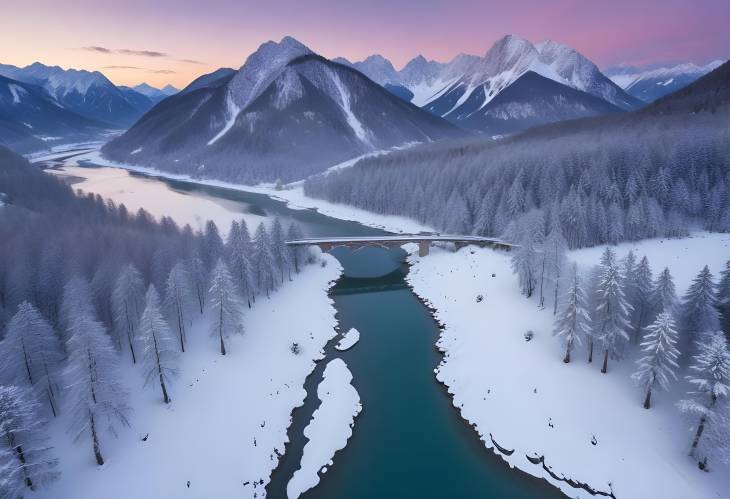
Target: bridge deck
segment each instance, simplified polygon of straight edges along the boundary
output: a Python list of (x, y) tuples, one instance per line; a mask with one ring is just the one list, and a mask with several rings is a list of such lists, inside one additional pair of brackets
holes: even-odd
[(306, 238), (285, 242), (289, 245), (307, 245), (361, 243), (393, 243), (424, 242), (458, 242), (470, 244), (495, 244), (507, 246), (511, 245), (499, 239), (465, 235), (439, 235), (399, 234), (401, 235), (383, 236), (336, 237)]

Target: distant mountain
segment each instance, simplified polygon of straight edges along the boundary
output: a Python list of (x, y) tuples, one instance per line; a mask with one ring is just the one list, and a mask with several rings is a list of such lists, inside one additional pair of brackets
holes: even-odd
[(483, 95), (477, 90), (460, 108), (464, 116), (453, 116), (460, 125), (470, 129), (485, 131), (491, 134), (506, 134), (545, 124), (577, 118), (590, 117), (623, 112), (620, 108), (602, 99), (583, 91), (577, 90), (544, 77), (532, 71), (528, 71), (483, 106), (479, 107), (483, 101)]
[(102, 132), (104, 125), (75, 113), (59, 105), (42, 87), (0, 76), (0, 143), (19, 152), (28, 152), (46, 147), (65, 139), (88, 138)]
[(160, 89), (153, 87), (146, 83), (142, 83), (133, 87), (133, 90), (147, 97), (154, 105), (165, 98), (175, 94), (179, 92), (179, 90), (169, 84), (162, 89)]
[[(559, 84), (604, 100), (610, 106), (594, 105), (582, 110), (578, 102), (564, 102), (562, 111), (555, 108), (561, 102), (555, 102), (544, 111), (546, 123), (561, 115), (566, 119), (592, 115), (600, 109), (629, 110), (639, 108), (645, 103), (628, 94), (602, 73), (595, 64), (574, 49), (553, 41), (546, 41), (535, 45), (529, 41), (514, 35), (508, 35), (497, 41), (483, 57), (461, 54), (448, 63), (430, 61), (419, 55), (394, 75), (387, 71), (375, 71), (372, 66), (380, 68), (392, 67), (388, 61), (377, 55), (360, 63), (353, 63), (352, 67), (363, 68), (364, 73), (380, 84), (396, 90), (399, 96), (407, 95), (399, 89), (403, 86), (413, 94), (411, 102), (458, 125), (473, 129), (480, 123), (485, 125), (493, 121), (484, 119), (484, 112), (491, 101), (530, 71)], [(536, 116), (542, 113), (536, 101), (531, 110)], [(563, 96), (576, 96), (580, 94), (564, 91)], [(496, 133), (494, 128), (481, 128), (485, 132)], [(498, 128), (515, 128), (503, 123)], [(525, 125), (533, 120), (517, 120)], [(472, 113), (478, 113), (474, 120), (469, 118)], [(521, 104), (528, 103), (521, 97)], [(578, 100), (584, 102), (582, 95)]]
[(641, 110), (642, 115), (652, 115), (659, 114), (664, 115), (688, 113), (696, 114), (702, 112), (720, 113), (724, 115), (730, 114), (730, 60), (685, 87), (673, 93), (658, 99), (652, 104)]
[(362, 61), (352, 63), (344, 58), (337, 58), (332, 61), (343, 64), (358, 70), (372, 80), (382, 85), (389, 84), (396, 84), (400, 83), (400, 77), (398, 73), (394, 68), (391, 62), (381, 55), (377, 54), (369, 57)]
[(652, 102), (659, 98), (672, 93), (688, 85), (721, 65), (723, 61), (718, 60), (701, 67), (691, 63), (675, 65), (667, 67), (651, 68), (619, 67), (606, 70), (606, 74), (619, 86), (631, 95), (645, 102)]
[(460, 129), (398, 98), (350, 67), (321, 58), (295, 39), (286, 37), (278, 43), (267, 41), (249, 56), (244, 65), (232, 75), (225, 71), (216, 78), (209, 74), (195, 81), (187, 88), (157, 105), (128, 131), (105, 146), (102, 152), (112, 159), (131, 162), (142, 162), (165, 170), (250, 183), (280, 179), (287, 181), (303, 178), (339, 162), (365, 153), (415, 141), (423, 142), (465, 135)]
[(126, 128), (135, 122), (148, 108), (143, 110), (139, 108), (140, 102), (132, 103), (128, 91), (122, 91), (98, 71), (77, 70), (73, 69), (64, 70), (58, 66), (47, 66), (37, 62), (22, 68), (6, 65), (0, 65), (0, 75), (20, 81), (40, 86), (62, 107), (95, 121), (102, 122), (117, 128)]

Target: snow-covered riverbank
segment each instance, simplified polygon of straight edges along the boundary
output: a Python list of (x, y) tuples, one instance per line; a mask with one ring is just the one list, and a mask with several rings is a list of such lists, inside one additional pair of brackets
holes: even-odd
[[(124, 429), (116, 439), (105, 434), (102, 441), (108, 461), (103, 467), (95, 467), (89, 442), (73, 443), (67, 432), (66, 414), (51, 423), (52, 441), (61, 459), (61, 479), (49, 489), (27, 494), (27, 498), (80, 499), (177, 498), (185, 496), (225, 498), (262, 496), (270, 475), (278, 461), (277, 454), (283, 453), (293, 408), (302, 404), (305, 397), (304, 381), (322, 355), (325, 344), (335, 336), (335, 310), (327, 292), (342, 270), (339, 263), (330, 255), (323, 255), (327, 266), (310, 265), (269, 299), (260, 299), (244, 317), (245, 334), (230, 338), (229, 355), (220, 356), (215, 341), (210, 338), (205, 318), (197, 321), (189, 335), (189, 351), (181, 356), (181, 376), (171, 392), (172, 404), (165, 406), (156, 392), (142, 389), (144, 380), (140, 369), (125, 369), (123, 383), (130, 393), (130, 404), (134, 410), (130, 428)], [(301, 353), (294, 354), (291, 347), (296, 342)]]
[[(178, 175), (150, 168), (111, 161), (103, 157), (98, 149), (74, 157), (73, 161), (81, 163), (118, 168), (168, 179), (188, 181), (200, 184), (221, 187), (236, 190), (264, 194), (287, 203), (288, 207), (294, 209), (315, 209), (323, 214), (344, 220), (355, 221), (368, 226), (382, 229), (393, 232), (415, 233), (422, 232), (435, 232), (434, 228), (424, 225), (405, 217), (376, 214), (347, 205), (332, 203), (322, 200), (310, 198), (304, 195), (303, 188), (300, 182), (289, 185), (282, 189), (278, 190), (272, 185), (249, 186), (214, 180), (193, 178), (188, 175)], [(336, 165), (331, 168), (338, 169), (350, 166), (351, 161)], [(34, 161), (45, 161), (46, 157), (37, 157)]]
[[(729, 467), (717, 463), (712, 473), (702, 473), (686, 454), (691, 437), (687, 423), (673, 405), (688, 387), (684, 382), (678, 383), (674, 392), (658, 394), (653, 408), (648, 412), (641, 406), (642, 394), (629, 377), (635, 369), (633, 357), (614, 364), (608, 375), (602, 375), (597, 363), (587, 364), (584, 352), (578, 349), (569, 365), (560, 362), (563, 354), (559, 341), (552, 336), (553, 320), (552, 309), (538, 310), (537, 301), (523, 298), (510, 268), (509, 254), (486, 249), (466, 248), (456, 253), (435, 249), (428, 258), (409, 257), (413, 267), (407, 278), (417, 294), (435, 309), (435, 315), (444, 328), (438, 344), (445, 356), (436, 377), (446, 385), (463, 417), (475, 426), (485, 443), (512, 465), (550, 481), (571, 497), (593, 497), (581, 484), (620, 498), (704, 498), (725, 497), (730, 487)], [(657, 270), (668, 263), (676, 277), (677, 292), (681, 295), (704, 263), (716, 274), (729, 256), (730, 234), (697, 234), (693, 239), (654, 241), (622, 245), (616, 250), (620, 257), (631, 247), (640, 255), (646, 254)], [(572, 255), (582, 264), (596, 264), (599, 249), (581, 250)], [(527, 330), (535, 334), (529, 342), (524, 339)], [(562, 479), (576, 481), (572, 485)]]

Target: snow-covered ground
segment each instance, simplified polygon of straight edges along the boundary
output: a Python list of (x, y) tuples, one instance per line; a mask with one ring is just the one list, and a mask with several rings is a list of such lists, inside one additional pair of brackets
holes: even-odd
[[(215, 339), (209, 337), (205, 319), (198, 320), (189, 333), (189, 350), (181, 356), (181, 376), (172, 389), (172, 403), (166, 407), (157, 391), (143, 389), (144, 379), (141, 370), (125, 365), (123, 382), (130, 394), (130, 404), (134, 410), (130, 428), (123, 429), (117, 439), (104, 433), (102, 443), (106, 464), (100, 468), (95, 465), (90, 442), (74, 443), (67, 432), (68, 421), (65, 414), (51, 423), (52, 442), (61, 461), (62, 478), (48, 489), (27, 494), (26, 498), (71, 499), (176, 499), (181, 497), (240, 498), (262, 496), (271, 472), (278, 463), (277, 453), (283, 453), (293, 408), (302, 404), (305, 397), (304, 380), (322, 356), (325, 343), (335, 336), (335, 310), (326, 293), (342, 269), (334, 257), (324, 255), (327, 266), (312, 265), (268, 299), (260, 299), (250, 311), (244, 310), (245, 334), (230, 338), (228, 356), (220, 356)], [(300, 354), (292, 353), (291, 346), (295, 341), (300, 347)]]
[(359, 340), (360, 334), (358, 330), (354, 328), (352, 328), (345, 332), (341, 339), (335, 347), (338, 351), (345, 351), (353, 347)]
[[(588, 484), (591, 488), (623, 498), (726, 498), (730, 487), (730, 468), (715, 462), (712, 473), (702, 473), (687, 455), (691, 436), (688, 425), (674, 405), (688, 387), (682, 380), (671, 393), (658, 392), (651, 411), (642, 408), (643, 393), (629, 377), (636, 368), (633, 357), (609, 364), (609, 374), (601, 374), (599, 362), (588, 364), (584, 349), (575, 350), (571, 364), (561, 362), (564, 353), (558, 339), (552, 336), (553, 318), (551, 306), (539, 311), (536, 299), (527, 300), (521, 295), (510, 267), (509, 254), (488, 249), (466, 248), (456, 253), (435, 248), (427, 258), (410, 257), (413, 267), (407, 278), (417, 294), (436, 309), (435, 315), (444, 328), (438, 344), (446, 356), (436, 375), (453, 396), (453, 402), (464, 418), (475, 425), (485, 443), (512, 465), (549, 480), (571, 497), (592, 497), (585, 489), (578, 489), (553, 477), (536, 461), (543, 455), (545, 464), (557, 476)], [(703, 265), (708, 264), (715, 275), (730, 256), (730, 234), (698, 234), (683, 240), (652, 240), (618, 246), (619, 257), (633, 247), (639, 257), (646, 254), (655, 271), (669, 265), (680, 296)], [(597, 263), (602, 247), (577, 251), (569, 255), (586, 267)], [(528, 330), (534, 333), (532, 341), (526, 341), (524, 335)], [(479, 303), (476, 298), (480, 293), (485, 298)]]
[(353, 376), (342, 359), (336, 358), (328, 363), (324, 370), (323, 379), (318, 386), (317, 391), (321, 404), (313, 414), (312, 419), (303, 432), (308, 439), (304, 447), (300, 467), (293, 475), (287, 485), (287, 499), (296, 499), (303, 493), (317, 485), (320, 480), (319, 473), (326, 473), (327, 467), (333, 465), (332, 459), (337, 451), (344, 448), (352, 434), (355, 418), (360, 412), (362, 407), (358, 393), (351, 383)]

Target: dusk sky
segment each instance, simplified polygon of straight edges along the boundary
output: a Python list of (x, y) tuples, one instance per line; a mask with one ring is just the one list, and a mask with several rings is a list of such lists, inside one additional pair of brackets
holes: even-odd
[(514, 33), (536, 42), (549, 38), (574, 47), (603, 68), (622, 63), (639, 65), (665, 61), (705, 63), (715, 59), (727, 59), (730, 52), (730, 0), (614, 0), (609, 2), (586, 0), (531, 1), (424, 0), (416, 1), (386, 0), (351, 1), (335, 0), (271, 0), (267, 1), (141, 0), (75, 0), (67, 3), (56, 0), (0, 1), (0, 63), (26, 65), (35, 61), (69, 67), (103, 71), (114, 83), (130, 85), (145, 81), (158, 86), (170, 83), (180, 88), (201, 74), (223, 66), (240, 67), (248, 55), (264, 41), (291, 35), (325, 57), (343, 56), (355, 61), (377, 52), (389, 58), (398, 69), (417, 54), (445, 62), (460, 52), (482, 54), (503, 34)]

